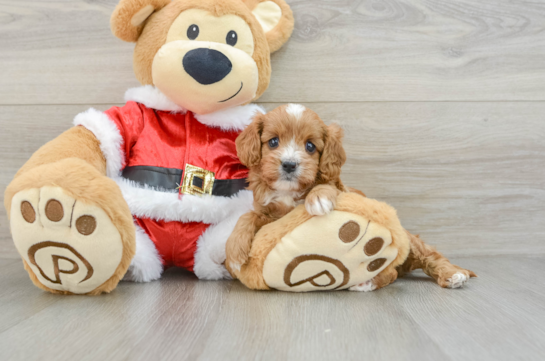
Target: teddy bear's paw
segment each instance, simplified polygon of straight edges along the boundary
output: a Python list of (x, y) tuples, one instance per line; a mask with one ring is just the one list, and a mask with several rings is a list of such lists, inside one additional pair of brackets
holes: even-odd
[(360, 287), (370, 290), (371, 286), (366, 283), (371, 280), (387, 267), (397, 257), (398, 251), (396, 246), (392, 244), (393, 240), (389, 229), (368, 219), (353, 213), (334, 210), (324, 217), (313, 217), (297, 227), (283, 238), (268, 255), (264, 263), (263, 270), (264, 279), (269, 287), (287, 291), (298, 292), (347, 289), (353, 286)]
[(120, 264), (122, 258), (123, 246), (120, 234), (106, 213), (98, 207), (86, 204), (71, 197), (59, 187), (45, 187), (22, 191), (16, 194), (12, 200), (10, 224), (15, 246), (40, 283), (50, 289), (78, 294), (88, 293), (96, 289), (112, 277)]
[(374, 291), (378, 287), (372, 282), (374, 281), (370, 280), (359, 284), (355, 285), (349, 288), (349, 291), (366, 292)]

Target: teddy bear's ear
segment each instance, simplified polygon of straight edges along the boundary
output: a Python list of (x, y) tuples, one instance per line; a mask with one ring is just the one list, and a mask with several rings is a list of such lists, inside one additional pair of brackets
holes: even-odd
[(110, 23), (113, 34), (120, 39), (129, 42), (136, 42), (138, 39), (142, 31), (146, 21), (151, 14), (169, 4), (172, 0), (121, 0), (116, 7), (112, 14)]
[(277, 50), (288, 40), (292, 33), (294, 25), (294, 20), (292, 12), (288, 4), (283, 0), (243, 0), (255, 16), (265, 32), (271, 54)]

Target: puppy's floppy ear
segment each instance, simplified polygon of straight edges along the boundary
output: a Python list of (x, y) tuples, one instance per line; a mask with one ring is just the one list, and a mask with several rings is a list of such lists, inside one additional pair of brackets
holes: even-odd
[(256, 166), (261, 162), (261, 135), (263, 128), (263, 120), (264, 114), (257, 114), (250, 125), (237, 137), (236, 142), (237, 154), (242, 164), (249, 168)]
[(111, 29), (114, 35), (120, 39), (129, 42), (136, 42), (138, 39), (144, 27), (145, 22), (152, 13), (163, 8), (171, 2), (171, 0), (121, 0), (115, 8), (110, 20)]
[(269, 45), (270, 51), (272, 53), (279, 49), (289, 38), (291, 36), (294, 26), (294, 20), (292, 11), (288, 4), (283, 0), (243, 0), (262, 27), (266, 35), (266, 38)]
[(319, 169), (322, 179), (327, 182), (336, 180), (340, 178), (341, 170), (342, 165), (346, 162), (346, 154), (342, 144), (342, 140), (344, 133), (342, 129), (336, 124), (332, 124), (326, 127), (324, 149), (320, 158)]

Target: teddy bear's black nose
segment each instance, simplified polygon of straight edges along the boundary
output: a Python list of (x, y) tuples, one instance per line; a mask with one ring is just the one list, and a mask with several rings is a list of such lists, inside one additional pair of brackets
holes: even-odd
[(219, 82), (229, 74), (232, 68), (232, 64), (228, 58), (222, 53), (216, 50), (205, 48), (198, 48), (187, 52), (183, 59), (183, 66), (186, 72), (200, 84), (207, 85)]

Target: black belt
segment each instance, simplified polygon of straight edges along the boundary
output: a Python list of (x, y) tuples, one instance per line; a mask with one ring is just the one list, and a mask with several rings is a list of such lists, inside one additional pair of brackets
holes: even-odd
[(233, 195), (246, 188), (248, 184), (246, 179), (215, 179), (213, 173), (200, 168), (188, 165), (185, 178), (183, 170), (179, 169), (150, 166), (135, 166), (127, 167), (123, 170), (122, 175), (126, 179), (161, 190), (170, 191), (182, 189), (182, 193), (189, 194), (210, 194), (216, 196), (223, 196), (228, 197)]

